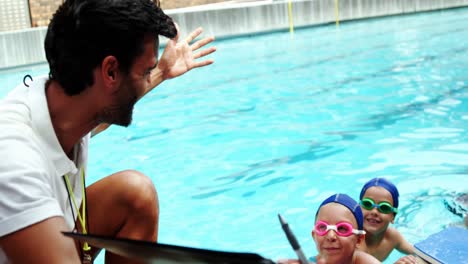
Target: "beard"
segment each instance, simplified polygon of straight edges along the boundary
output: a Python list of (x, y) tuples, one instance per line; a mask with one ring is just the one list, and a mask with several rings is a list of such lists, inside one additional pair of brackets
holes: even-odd
[(113, 105), (107, 108), (103, 109), (98, 119), (100, 123), (104, 123), (113, 124), (121, 126), (127, 127), (131, 124), (132, 120), (133, 113), (134, 103), (129, 103), (125, 105)]
[(136, 91), (135, 87), (129, 81), (125, 81), (122, 85), (119, 90), (116, 94), (116, 103), (105, 108), (101, 112), (98, 116), (99, 123), (104, 123), (113, 124), (121, 126), (127, 127), (132, 123), (133, 110), (137, 100)]

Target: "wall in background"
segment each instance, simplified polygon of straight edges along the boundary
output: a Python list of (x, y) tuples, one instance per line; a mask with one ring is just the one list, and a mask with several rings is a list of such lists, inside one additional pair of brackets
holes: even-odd
[(31, 24), (28, 4), (28, 0), (0, 0), (0, 32), (10, 30), (16, 30), (20, 29), (29, 28)]
[(43, 26), (47, 26), (52, 16), (55, 12), (61, 3), (63, 3), (63, 0), (29, 0), (31, 16), (32, 23), (31, 24), (32, 27)]
[[(173, 17), (180, 27), (182, 36), (199, 26), (205, 27), (205, 34), (215, 36), (219, 38), (289, 29), (288, 14), (288, 1), (269, 1), (235, 3), (228, 5), (217, 5), (168, 10), (166, 13)], [(468, 6), (468, 0), (340, 0), (340, 21), (390, 15), (401, 14), (458, 7)], [(46, 27), (39, 27), (25, 30), (10, 32), (0, 32), (0, 69), (36, 63), (45, 62), (45, 55), (43, 49), (43, 43)], [(309, 26), (335, 22), (335, 0), (297, 0), (292, 2), (293, 21), (295, 26)], [(161, 44), (165, 43), (165, 38), (161, 38)]]

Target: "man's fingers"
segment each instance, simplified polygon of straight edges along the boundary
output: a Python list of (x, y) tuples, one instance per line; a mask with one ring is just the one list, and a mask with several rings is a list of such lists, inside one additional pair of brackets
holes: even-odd
[(188, 35), (185, 40), (188, 44), (189, 43), (195, 39), (197, 37), (203, 32), (203, 29), (200, 27), (199, 27)]
[(194, 63), (192, 68), (196, 68), (206, 66), (211, 64), (214, 63), (214, 60), (210, 59), (206, 60), (200, 62), (196, 62)]
[(193, 53), (193, 58), (196, 59), (197, 59), (204, 56), (208, 55), (216, 51), (216, 47), (210, 47), (210, 48), (203, 50), (194, 54)]
[(214, 36), (210, 36), (212, 37), (208, 37), (203, 39), (196, 42), (192, 45), (191, 44), (192, 51), (194, 51), (214, 41)]

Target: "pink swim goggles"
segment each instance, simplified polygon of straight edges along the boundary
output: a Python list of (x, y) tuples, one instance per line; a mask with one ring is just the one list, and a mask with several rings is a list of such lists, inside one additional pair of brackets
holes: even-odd
[(363, 235), (366, 233), (364, 230), (360, 230), (354, 229), (351, 223), (347, 222), (340, 222), (335, 225), (330, 225), (326, 222), (324, 221), (318, 221), (315, 225), (315, 233), (320, 236), (323, 236), (327, 234), (329, 230), (334, 230), (335, 232), (338, 236), (347, 237), (353, 234), (359, 235)]

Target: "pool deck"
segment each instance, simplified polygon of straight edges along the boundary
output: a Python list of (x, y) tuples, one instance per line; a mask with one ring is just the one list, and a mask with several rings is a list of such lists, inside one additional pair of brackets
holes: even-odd
[[(181, 34), (184, 35), (200, 26), (204, 28), (206, 35), (214, 35), (218, 39), (276, 31), (289, 30), (288, 0), (265, 0), (261, 1), (245, 0), (233, 0), (225, 2), (187, 8), (165, 10), (180, 26)], [(339, 1), (339, 13), (338, 20), (342, 21), (428, 11), (468, 6), (468, 0), (346, 0)], [(0, 32), (0, 69), (11, 68), (45, 62), (45, 55), (43, 45), (47, 27), (38, 27), (18, 31)], [(334, 0), (293, 0), (292, 5), (292, 19), (294, 27), (304, 27), (329, 23), (333, 23), (337, 20)], [(165, 45), (166, 39), (161, 38), (161, 44)]]

